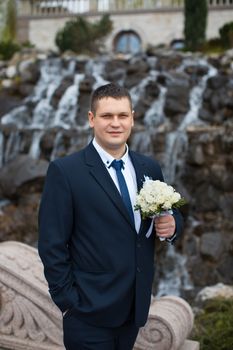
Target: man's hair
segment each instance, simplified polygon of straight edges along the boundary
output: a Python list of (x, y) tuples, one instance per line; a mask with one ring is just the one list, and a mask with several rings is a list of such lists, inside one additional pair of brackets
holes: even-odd
[(127, 89), (115, 83), (109, 83), (107, 84), (99, 87), (95, 90), (93, 92), (91, 98), (90, 105), (90, 109), (94, 115), (96, 112), (98, 100), (99, 102), (101, 99), (110, 97), (116, 99), (128, 98), (130, 105), (131, 110), (132, 108), (132, 100), (130, 94)]

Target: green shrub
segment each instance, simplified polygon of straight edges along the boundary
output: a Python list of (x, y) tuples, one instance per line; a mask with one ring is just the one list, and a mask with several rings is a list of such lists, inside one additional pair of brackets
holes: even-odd
[(55, 40), (55, 42), (61, 52), (68, 50), (70, 50), (76, 53), (98, 53), (102, 45), (102, 41), (105, 36), (111, 32), (112, 28), (112, 22), (109, 17), (109, 15), (104, 15), (100, 20), (94, 23), (88, 22), (85, 18), (80, 16), (76, 18), (76, 20), (69, 21), (65, 24), (64, 28), (57, 33)]
[(34, 47), (36, 46), (29, 41), (25, 41), (21, 43), (22, 48), (30, 48), (28, 49), (32, 48), (36, 48)]
[(216, 53), (222, 53), (226, 50), (225, 49), (222, 44), (220, 37), (215, 37), (217, 38), (212, 38), (207, 41), (200, 46), (200, 51), (201, 51), (207, 54)]
[(216, 298), (207, 301), (204, 306), (203, 312), (199, 313), (195, 318), (194, 327), (192, 335), (192, 338), (200, 342), (200, 348), (203, 350), (229, 350), (233, 349), (233, 298), (229, 299), (220, 298)]
[(223, 44), (225, 48), (229, 48), (233, 47), (233, 21), (228, 23), (227, 23), (222, 26), (219, 30), (219, 33), (221, 38), (222, 44)]
[(14, 54), (16, 52), (20, 50), (20, 46), (13, 42), (9, 41), (1, 41), (0, 44), (0, 59), (6, 60), (11, 59), (11, 58)]
[(97, 40), (103, 38), (112, 31), (113, 27), (112, 21), (110, 19), (109, 15), (103, 15), (100, 20), (92, 25), (92, 33), (94, 40)]

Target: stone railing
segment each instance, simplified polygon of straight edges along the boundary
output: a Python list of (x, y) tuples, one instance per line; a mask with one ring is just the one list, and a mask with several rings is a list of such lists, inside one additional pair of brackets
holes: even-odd
[(9, 242), (0, 243), (0, 330), (0, 347), (18, 350), (54, 350), (63, 349), (61, 345), (62, 343), (61, 320), (60, 313), (55, 305), (51, 301), (47, 291), (47, 284), (43, 275), (43, 268), (36, 249), (22, 243), (9, 241)]
[[(183, 11), (184, 5), (184, 0), (119, 0), (113, 1), (115, 0), (20, 0), (18, 4), (19, 16), (54, 16), (75, 15), (84, 13), (91, 14), (89, 13), (108, 12), (113, 13), (117, 12), (163, 10), (175, 10), (175, 9)], [(209, 8), (229, 7), (233, 7), (233, 0), (208, 0), (208, 4)]]
[[(62, 321), (60, 312), (51, 300), (47, 290), (47, 284), (44, 278), (42, 265), (37, 253), (36, 249), (22, 243), (9, 241), (0, 243), (0, 348), (4, 348), (18, 350), (64, 350), (62, 343)], [(147, 323), (144, 328), (141, 329), (136, 342), (134, 350), (199, 350), (199, 345), (197, 342), (186, 340), (191, 331), (193, 324), (193, 314), (189, 305), (182, 298), (171, 296), (158, 298), (152, 298), (149, 316)]]

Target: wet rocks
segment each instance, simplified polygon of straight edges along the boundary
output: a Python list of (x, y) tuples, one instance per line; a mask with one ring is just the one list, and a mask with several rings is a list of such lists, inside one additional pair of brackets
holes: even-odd
[(187, 236), (184, 239), (184, 251), (189, 247), (195, 245), (195, 249), (189, 253), (188, 267), (193, 280), (196, 286), (202, 286), (214, 284), (220, 281), (224, 283), (233, 284), (232, 274), (229, 269), (232, 263), (232, 252), (233, 238), (231, 233), (233, 228), (232, 218), (233, 198), (233, 182), (231, 174), (233, 167), (233, 160), (232, 156), (233, 146), (233, 141), (232, 136), (233, 130), (233, 126), (229, 124), (224, 127), (224, 122), (218, 127), (213, 125), (208, 127), (198, 128), (188, 132), (189, 146), (181, 176), (182, 182), (187, 191), (189, 204), (189, 212), (193, 217), (192, 223), (196, 222), (195, 226), (190, 225), (186, 232)]
[(73, 78), (72, 76), (66, 76), (61, 82), (59, 86), (57, 87), (52, 96), (51, 100), (51, 104), (54, 109), (56, 109), (58, 106), (60, 100), (63, 95), (68, 88), (74, 83)]
[(143, 123), (143, 119), (145, 116), (147, 111), (151, 106), (151, 105), (158, 97), (160, 93), (160, 88), (156, 80), (150, 80), (145, 86), (145, 87), (142, 92), (138, 101), (135, 106), (135, 119), (138, 121), (142, 121)]
[[(26, 155), (20, 155), (0, 169), (0, 197), (5, 199), (0, 202), (2, 203), (0, 219), (0, 241), (4, 241), (7, 237), (8, 240), (17, 240), (33, 244), (37, 241), (37, 223), (38, 207), (44, 182), (44, 178), (48, 167), (48, 162), (44, 160), (38, 160), (32, 159)], [(10, 201), (6, 201), (6, 199), (10, 199)]]
[(22, 97), (14, 94), (10, 91), (7, 90), (9, 89), (3, 89), (5, 90), (0, 90), (0, 107), (1, 105), (0, 112), (0, 118), (4, 115), (6, 114), (13, 109), (21, 105), (22, 103)]
[(16, 53), (12, 59), (8, 62), (0, 64), (0, 103), (1, 107), (0, 112), (0, 117), (2, 116), (14, 108), (22, 104), (22, 99), (26, 97), (31, 94), (33, 90), (35, 85), (39, 79), (40, 75), (40, 61), (38, 57), (37, 53), (33, 52), (29, 53), (24, 53)]
[(233, 298), (233, 286), (222, 284), (224, 283), (217, 283), (217, 284), (212, 286), (208, 286), (204, 288), (200, 291), (196, 297), (196, 302), (198, 303), (202, 303), (206, 301), (207, 300), (219, 297), (226, 298)]
[(219, 260), (222, 254), (225, 249), (224, 244), (222, 237), (222, 235), (218, 232), (207, 232), (209, 233), (205, 233), (201, 236), (200, 245), (200, 252), (203, 256), (213, 260), (215, 262)]
[(0, 169), (0, 186), (1, 196), (5, 198), (11, 198), (18, 197), (23, 194), (26, 188), (27, 193), (40, 192), (42, 188), (41, 183), (39, 186), (40, 178), (42, 183), (48, 167), (48, 162), (43, 160), (36, 160), (31, 158), (25, 155), (18, 156)]
[(23, 196), (19, 198), (17, 202), (11, 202), (2, 206), (0, 213), (0, 241), (11, 240), (15, 240), (26, 243), (30, 245), (36, 246), (38, 238), (38, 230), (37, 219), (40, 200), (41, 195), (41, 191), (27, 195), (27, 188), (24, 188), (25, 192)]
[(200, 118), (205, 121), (212, 123), (218, 124), (219, 125), (228, 120), (233, 118), (233, 85), (232, 81), (233, 77), (233, 73), (229, 75), (220, 74), (212, 78), (208, 79), (207, 86), (203, 98), (203, 103), (202, 107), (200, 111)]
[(189, 100), (190, 86), (190, 82), (187, 76), (183, 73), (172, 73), (170, 78), (167, 83), (167, 86), (168, 90), (167, 90), (165, 106), (164, 111), (167, 116), (171, 118), (179, 116), (179, 121), (189, 109)]

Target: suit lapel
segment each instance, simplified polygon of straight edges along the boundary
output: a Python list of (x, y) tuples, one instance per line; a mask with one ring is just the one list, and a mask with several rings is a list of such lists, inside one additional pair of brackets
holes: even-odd
[(126, 208), (125, 207), (121, 197), (111, 177), (101, 159), (98, 153), (95, 149), (91, 142), (85, 150), (85, 158), (87, 166), (89, 166), (89, 171), (90, 173), (98, 184), (103, 190), (121, 213), (129, 223), (133, 227), (134, 227), (132, 223)]
[[(138, 154), (131, 151), (130, 152), (130, 157), (134, 167), (136, 175), (138, 191), (139, 192), (143, 185), (144, 179), (145, 181), (145, 176), (148, 176), (146, 164), (145, 163), (143, 157), (142, 157)], [(139, 234), (146, 234), (146, 233), (150, 227), (151, 223), (151, 219), (149, 218), (147, 219), (141, 219), (141, 223), (139, 231)]]
[(129, 154), (135, 170), (137, 183), (137, 188), (139, 192), (142, 187), (144, 179), (144, 177), (146, 174), (146, 167), (145, 163), (139, 155), (131, 151), (130, 150)]

